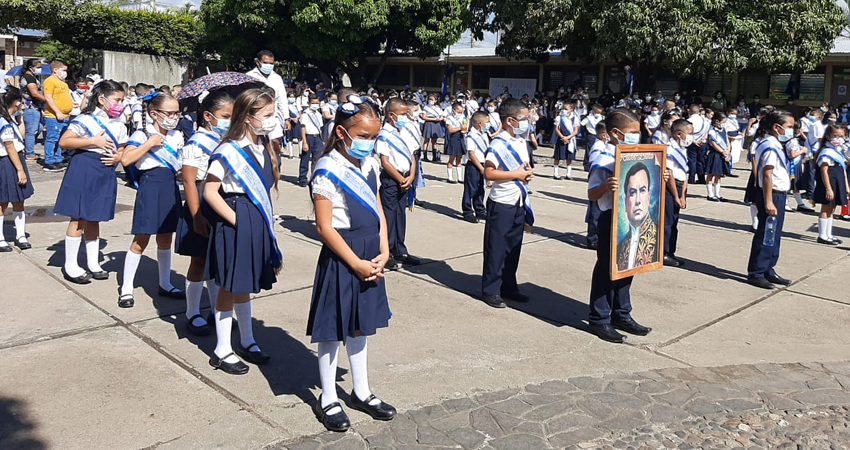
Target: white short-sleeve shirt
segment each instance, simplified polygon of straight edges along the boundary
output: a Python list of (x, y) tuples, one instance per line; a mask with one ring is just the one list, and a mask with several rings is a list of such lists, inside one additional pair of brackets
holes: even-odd
[[(221, 181), (221, 188), (223, 192), (227, 193), (244, 194), (244, 190), (242, 186), (236, 179), (225, 165), (219, 158), (211, 162), (207, 171), (207, 176), (212, 175)], [(251, 142), (248, 138), (244, 137), (235, 143), (241, 148), (248, 148), (257, 160), (261, 168), (264, 168), (265, 160), (264, 153), (266, 150), (262, 144), (256, 145)]]
[(790, 188), (790, 180), (787, 166), (788, 162), (780, 159), (780, 155), (785, 156), (783, 146), (779, 143), (778, 139), (772, 136), (767, 136), (765, 139), (770, 142), (768, 145), (775, 150), (768, 150), (762, 145), (762, 153), (756, 155), (759, 173), (756, 180), (759, 186), (763, 188), (762, 177), (761, 171), (767, 166), (773, 166), (772, 177), (773, 191), (788, 191)]
[(12, 142), (16, 151), (19, 152), (25, 149), (22, 135), (21, 135), (19, 126), (14, 122), (10, 124), (4, 119), (0, 117), (0, 128), (2, 128), (2, 132), (0, 132), (0, 141), (4, 145), (0, 145), (0, 156), (8, 156), (8, 152), (5, 143)]
[[(411, 170), (411, 163), (402, 155), (397, 151), (389, 146), (389, 144), (381, 139), (376, 142), (375, 150), (379, 157), (387, 156), (390, 163), (396, 170), (403, 174)], [(398, 142), (407, 144), (401, 137), (400, 134), (394, 125), (387, 123), (383, 127), (382, 131), (392, 134), (398, 137)], [(404, 151), (407, 149), (403, 148), (400, 150)]]
[(469, 131), (467, 138), (467, 150), (473, 152), (479, 163), (484, 164), (485, 160), (485, 152), (489, 145), (489, 136), (481, 133), (475, 129)]
[[(202, 181), (206, 178), (206, 174), (209, 164), (209, 160), (210, 156), (191, 138), (181, 149), (182, 156), (182, 166), (193, 167), (197, 169), (196, 181)], [(206, 130), (205, 128), (199, 128), (195, 134), (204, 133), (214, 137), (217, 145), (221, 138), (215, 131)], [(215, 152), (215, 147), (207, 149), (212, 152)]]
[[(110, 132), (117, 142), (119, 147), (128, 143), (128, 135), (126, 127), (119, 118), (111, 119), (104, 111), (99, 108), (95, 108), (92, 116), (96, 117)], [(87, 123), (90, 124), (86, 117), (88, 115), (82, 115), (70, 123), (67, 130), (82, 138), (86, 138), (93, 137), (92, 132), (95, 136), (100, 133), (100, 129), (88, 129)], [(79, 150), (83, 150), (103, 154), (107, 153), (104, 149), (93, 147), (84, 147)]]
[[(158, 147), (154, 147), (141, 157), (135, 164), (138, 170), (142, 171), (165, 166), (150, 154)], [(171, 148), (179, 153), (183, 145), (184, 141), (182, 133), (176, 130), (170, 130), (164, 137), (164, 142), (168, 144)], [(147, 141), (148, 136), (143, 130), (138, 130), (130, 136), (127, 144), (136, 147), (140, 146)], [(149, 131), (152, 134), (157, 131)]]
[[(609, 164), (602, 166), (597, 165), (599, 159), (594, 159), (594, 168), (592, 168), (588, 178), (588, 190), (594, 189), (604, 184), (614, 171), (614, 162), (613, 158), (608, 159)], [(613, 191), (607, 190), (597, 201), (597, 205), (601, 211), (607, 211), (613, 208), (614, 195)], [(613, 155), (617, 153), (614, 145), (610, 144), (605, 144), (605, 150)]]
[[(342, 188), (335, 184), (326, 175), (316, 175), (311, 182), (312, 195), (320, 195), (332, 201), (333, 209), (332, 226), (336, 229), (349, 229), (351, 224), (346, 196)], [(368, 179), (373, 172), (377, 183), (380, 165), (374, 158), (370, 157), (365, 158), (360, 161), (359, 169), (350, 162), (336, 150), (332, 150), (326, 157), (334, 158), (332, 159), (347, 168), (352, 168), (359, 171), (362, 175)]]
[(306, 135), (321, 135), (324, 122), (321, 111), (314, 111), (308, 108), (302, 115), (301, 122)]
[[(492, 187), (488, 198), (495, 202), (510, 205), (514, 205), (521, 201), (522, 195), (520, 189), (513, 180), (505, 181), (493, 181)], [(526, 140), (521, 137), (514, 137), (504, 130), (499, 133), (497, 137), (505, 139), (519, 156), (523, 163), (528, 163), (528, 154)], [(506, 170), (499, 162), (494, 151), (489, 150), (486, 154), (485, 161), (493, 164), (499, 170)]]

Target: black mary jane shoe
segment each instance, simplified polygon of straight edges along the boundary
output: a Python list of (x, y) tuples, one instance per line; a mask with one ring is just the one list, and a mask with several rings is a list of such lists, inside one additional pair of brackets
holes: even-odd
[[(326, 407), (322, 408), (321, 405), (321, 396), (315, 404), (314, 411), (317, 417), (327, 430), (337, 432), (345, 432), (350, 428), (351, 424), (349, 419), (342, 408), (339, 402), (332, 403)], [(327, 414), (327, 412), (335, 408), (339, 408), (341, 412), (331, 415)]]
[[(267, 363), (270, 359), (270, 355), (262, 351), (256, 343), (254, 343), (245, 348), (240, 347), (242, 346), (237, 346), (235, 349), (236, 354), (243, 359), (248, 362), (259, 365)], [(252, 351), (251, 349), (256, 347), (256, 351)]]
[(158, 293), (160, 296), (175, 299), (184, 299), (185, 301), (186, 296), (185, 292), (173, 286), (170, 290), (166, 290), (161, 287), (158, 288)]
[(15, 245), (21, 250), (27, 250), (32, 248), (32, 246), (26, 239), (22, 240), (20, 239), (16, 239), (15, 241)]
[(100, 281), (107, 280), (109, 279), (109, 273), (106, 271), (98, 271), (96, 272), (89, 272), (91, 276), (92, 279)]
[(840, 244), (834, 240), (824, 239), (820, 237), (817, 238), (817, 243), (822, 244), (833, 246), (836, 246)]
[(220, 358), (214, 354), (210, 357), (209, 364), (214, 368), (232, 375), (239, 375), (246, 374), (249, 370), (249, 366), (248, 366), (240, 360), (234, 363), (228, 363), (224, 361), (231, 356), (235, 356), (236, 355), (232, 352), (222, 358)]
[(194, 325), (194, 320), (198, 318), (206, 320), (202, 315), (197, 314), (189, 318), (186, 326), (189, 332), (196, 336), (206, 336), (211, 334), (212, 330), (208, 322), (204, 323), (204, 325), (198, 326)]
[(83, 285), (91, 283), (91, 275), (87, 272), (80, 276), (76, 277), (72, 277), (66, 272), (64, 268), (60, 271), (62, 272), (64, 279), (72, 283), (77, 284)]
[(350, 407), (370, 415), (374, 420), (388, 421), (393, 419), (397, 414), (397, 410), (392, 406), (378, 399), (378, 403), (374, 406), (369, 403), (378, 398), (374, 394), (370, 395), (366, 400), (362, 401), (358, 398), (356, 394), (352, 391), (350, 395)]
[(131, 294), (125, 294), (120, 296), (118, 302), (118, 306), (121, 308), (132, 308), (134, 305), (134, 296)]
[(652, 328), (644, 326), (637, 323), (633, 318), (629, 317), (622, 320), (616, 321), (612, 321), (611, 325), (616, 329), (634, 335), (645, 336), (651, 332)]
[(7, 243), (4, 245), (0, 246), (0, 253), (3, 253), (12, 252), (15, 250)]

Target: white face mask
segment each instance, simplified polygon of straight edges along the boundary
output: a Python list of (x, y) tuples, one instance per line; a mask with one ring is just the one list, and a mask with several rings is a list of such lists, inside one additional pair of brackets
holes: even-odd
[(687, 134), (689, 135), (686, 135), (682, 144), (683, 147), (688, 147), (693, 144), (694, 140), (694, 138), (692, 134)]
[(56, 73), (57, 78), (58, 78), (61, 80), (65, 80), (67, 76), (67, 70), (61, 70)]
[(310, 104), (309, 108), (314, 111), (316, 111), (320, 109), (320, 105), (318, 104)]
[(256, 135), (267, 135), (274, 130), (277, 125), (277, 121), (274, 117), (270, 117), (265, 119), (261, 119), (255, 116), (251, 116), (256, 120), (261, 122), (261, 128), (256, 128), (249, 123), (249, 124)]
[(165, 118), (157, 114), (157, 117), (161, 117), (157, 122), (162, 128), (169, 131), (175, 129), (178, 123), (179, 119), (177, 118)]

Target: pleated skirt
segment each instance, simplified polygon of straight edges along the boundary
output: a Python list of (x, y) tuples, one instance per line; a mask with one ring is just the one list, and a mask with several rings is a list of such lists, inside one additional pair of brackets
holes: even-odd
[(839, 165), (829, 166), (827, 174), (831, 188), (834, 194), (833, 201), (828, 201), (826, 197), (826, 187), (822, 180), (821, 170), (818, 168), (816, 185), (812, 197), (815, 203), (830, 206), (842, 206), (847, 204), (846, 175), (843, 169)]
[(101, 162), (102, 154), (95, 152), (77, 150), (71, 160), (69, 166), (64, 175), (55, 203), (54, 212), (71, 218), (93, 222), (105, 222), (114, 218), (117, 195), (117, 183), (115, 167), (106, 166)]
[(135, 235), (151, 235), (172, 233), (176, 231), (180, 214), (181, 202), (179, 190), (173, 172), (169, 169), (162, 166), (152, 169), (140, 172), (139, 177), (139, 185), (136, 196), (132, 228), (131, 232)]
[(21, 202), (31, 197), (34, 193), (33, 185), (30, 177), (24, 151), (18, 153), (23, 170), (26, 175), (27, 181), (23, 186), (18, 184), (17, 171), (8, 156), (0, 157), (0, 202)]

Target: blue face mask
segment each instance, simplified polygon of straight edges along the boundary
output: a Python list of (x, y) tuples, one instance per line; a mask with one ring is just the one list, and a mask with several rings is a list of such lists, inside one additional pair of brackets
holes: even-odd
[(12, 115), (12, 117), (18, 117), (22, 115), (23, 113), (23, 109), (19, 109), (17, 112)]
[(336, 100), (331, 100), (327, 103), (331, 106), (336, 106), (338, 105), (338, 101)]
[(529, 128), (529, 121), (527, 120), (523, 120), (521, 121), (517, 121), (518, 125), (517, 127), (511, 126), (514, 132), (515, 137), (516, 136), (521, 136), (528, 132)]
[(407, 124), (407, 120), (402, 116), (396, 115), (395, 125), (399, 130), (403, 130), (406, 126)]
[(217, 125), (211, 125), (211, 130), (222, 136), (227, 132), (231, 124), (231, 119), (225, 119), (212, 116), (216, 119)]
[(350, 146), (346, 145), (346, 150), (349, 155), (357, 159), (363, 159), (370, 156), (373, 152), (376, 140), (360, 139), (356, 139), (351, 137), (347, 130), (343, 129), (348, 136), (352, 141)]
[(794, 137), (794, 129), (792, 128), (784, 128), (784, 132), (783, 135), (778, 136), (779, 141), (784, 143), (790, 140)]
[(628, 133), (624, 134), (624, 141), (623, 143), (627, 145), (636, 145), (640, 144), (640, 133)]

